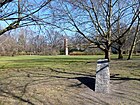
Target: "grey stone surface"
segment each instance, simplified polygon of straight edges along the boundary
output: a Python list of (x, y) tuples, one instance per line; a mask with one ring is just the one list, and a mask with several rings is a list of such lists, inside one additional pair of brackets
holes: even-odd
[(97, 61), (96, 75), (95, 88), (95, 92), (105, 93), (109, 93), (110, 83), (110, 76), (109, 67), (109, 63), (107, 59), (101, 59)]

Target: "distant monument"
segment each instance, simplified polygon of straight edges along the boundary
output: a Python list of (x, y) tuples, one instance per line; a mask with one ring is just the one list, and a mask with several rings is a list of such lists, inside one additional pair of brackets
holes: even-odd
[(66, 38), (64, 38), (64, 43), (65, 55), (68, 55), (68, 39)]
[(96, 77), (95, 88), (95, 92), (104, 93), (109, 93), (110, 82), (110, 78), (109, 65), (108, 59), (102, 59), (97, 61)]

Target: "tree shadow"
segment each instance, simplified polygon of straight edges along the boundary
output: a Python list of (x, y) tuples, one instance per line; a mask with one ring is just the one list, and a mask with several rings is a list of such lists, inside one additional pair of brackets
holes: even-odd
[(114, 81), (118, 80), (122, 80), (126, 81), (133, 80), (140, 81), (140, 78), (136, 78), (128, 77), (122, 77), (118, 76), (121, 74), (111, 74), (110, 76), (110, 80), (114, 80)]
[(92, 90), (95, 91), (95, 79), (90, 77), (76, 77), (75, 79), (79, 80), (81, 83), (85, 85)]
[[(54, 85), (56, 86), (57, 82), (59, 85), (63, 85), (67, 87), (68, 88), (67, 86), (70, 86), (70, 88), (74, 87), (78, 88), (77, 87), (83, 88), (83, 86), (87, 88), (82, 90), (84, 90), (89, 89), (93, 91), (95, 91), (95, 75), (87, 74), (89, 73), (78, 72), (64, 71), (61, 69), (55, 69), (49, 68), (46, 70), (42, 71), (42, 69), (40, 70), (24, 70), (12, 72), (14, 74), (9, 73), (7, 78), (5, 77), (1, 78), (0, 81), (0, 96), (6, 95), (4, 96), (8, 97), (9, 96), (17, 100), (30, 105), (35, 105), (39, 103), (45, 105), (46, 102), (51, 104), (51, 102), (49, 102), (49, 98), (47, 97), (44, 102), (43, 98), (42, 100), (42, 95), (38, 95), (40, 94), (35, 91), (33, 94), (32, 92), (34, 91), (30, 91), (30, 87), (40, 85), (38, 84), (43, 84), (47, 82), (48, 85)], [(115, 80), (117, 81), (122, 80), (123, 82), (129, 80), (136, 80), (140, 81), (140, 79), (136, 78), (128, 78), (120, 77), (119, 74), (114, 74), (113, 76), (112, 74), (110, 79), (114, 81)], [(61, 84), (62, 81), (67, 81), (65, 82)], [(32, 94), (33, 95), (29, 97), (28, 95)], [(56, 82), (53, 82), (59, 80), (54, 84)], [(16, 81), (16, 83), (14, 82), (12, 81)], [(50, 71), (50, 72), (47, 71), (51, 70)], [(17, 93), (15, 92), (16, 90), (17, 92)], [(16, 73), (16, 77), (15, 75)], [(69, 80), (71, 81), (68, 81)], [(69, 84), (66, 84), (67, 83)], [(18, 93), (19, 92), (21, 93)], [(35, 97), (36, 96), (38, 97)]]
[(95, 91), (95, 79), (91, 77), (74, 77), (76, 78), (72, 78), (77, 80), (81, 83), (79, 83), (69, 86), (72, 87), (79, 87), (84, 84), (85, 86), (94, 91)]
[(123, 80), (127, 81), (132, 80), (140, 81), (140, 79), (139, 78), (135, 78), (123, 77), (111, 77), (111, 80)]
[(59, 68), (55, 69), (51, 68), (47, 68), (49, 69), (53, 72), (65, 74), (73, 75), (84, 76), (91, 77), (95, 77), (95, 75), (88, 74), (84, 73), (74, 72), (62, 71), (60, 67), (60, 70)]
[[(22, 89), (21, 94), (18, 95), (11, 91), (12, 90), (7, 89), (7, 85), (8, 87), (11, 83), (10, 84), (6, 85), (8, 84), (2, 84), (0, 85), (5, 85), (5, 88), (4, 89), (0, 87), (0, 96), (7, 97), (12, 97), (12, 98), (20, 101), (26, 103), (30, 105), (35, 105), (35, 103), (28, 99), (24, 98), (23, 97), (26, 92), (26, 89), (28, 85), (28, 83), (23, 86), (23, 91)], [(17, 90), (16, 87), (15, 90)]]

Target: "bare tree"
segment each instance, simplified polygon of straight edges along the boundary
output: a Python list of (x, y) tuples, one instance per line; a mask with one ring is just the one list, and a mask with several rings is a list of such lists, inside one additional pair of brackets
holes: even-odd
[(64, 36), (58, 31), (57, 31), (50, 29), (51, 30), (46, 30), (46, 38), (49, 49), (49, 53), (52, 55), (56, 54), (60, 54), (60, 50), (64, 49), (63, 48), (63, 44)]
[[(123, 59), (123, 54), (124, 48), (128, 40), (128, 38), (130, 38), (129, 34), (127, 32), (122, 38), (118, 40), (114, 43), (113, 43), (111, 47), (116, 50), (114, 51), (117, 51), (118, 55), (118, 59)], [(114, 29), (112, 33), (112, 37), (114, 38), (115, 37), (119, 37), (124, 31), (125, 33), (126, 28), (127, 30), (127, 26), (124, 22), (124, 24), (119, 22), (119, 20), (115, 29), (114, 27)]]
[(19, 33), (17, 34), (19, 34), (18, 37), (18, 43), (17, 41), (18, 45), (18, 52), (25, 52), (26, 50), (27, 39), (26, 38), (27, 34), (25, 33), (23, 29), (20, 29)]
[(133, 52), (136, 45), (140, 40), (140, 39), (138, 40), (137, 41), (139, 33), (140, 28), (139, 30), (140, 26), (139, 28), (140, 22), (140, 17), (138, 15), (138, 20), (136, 28), (134, 35), (134, 36), (131, 47), (129, 53), (127, 60), (130, 60), (131, 57)]
[(45, 15), (44, 17), (43, 14), (43, 8), (47, 8), (46, 5), (50, 3), (51, 0), (39, 0), (41, 1), (32, 0), (28, 1), (30, 0), (0, 0), (0, 8), (1, 12), (0, 16), (0, 20), (2, 23), (4, 27), (0, 31), (0, 35), (1, 35), (10, 30), (15, 29), (21, 27), (32, 25), (37, 25), (44, 24), (41, 22), (44, 18), (46, 19)]
[[(140, 12), (139, 9), (139, 0), (127, 0), (129, 1), (121, 0), (72, 0), (74, 1), (68, 0), (60, 0), (53, 4), (52, 3), (51, 7), (54, 11), (53, 12), (53, 17), (55, 17), (56, 26), (57, 25), (61, 27), (62, 28), (63, 26), (63, 29), (79, 33), (91, 43), (95, 43), (99, 49), (100, 48), (103, 52), (104, 51), (106, 60), (107, 59), (110, 60), (111, 47), (113, 43), (114, 43), (123, 38), (131, 28), (136, 20)], [(113, 37), (112, 35), (112, 31), (116, 25), (118, 21), (122, 22), (124, 20), (127, 25), (125, 31), (116, 37)], [(122, 3), (119, 8), (116, 8), (118, 3), (118, 2)], [(132, 12), (132, 9), (135, 5), (135, 13)], [(119, 17), (118, 19), (118, 12), (120, 12)]]
[(7, 55), (14, 56), (17, 52), (17, 46), (18, 48), (16, 40), (10, 35), (9, 34), (5, 34), (2, 36), (0, 36), (0, 43), (1, 41), (0, 46), (0, 54), (3, 55)]
[(90, 43), (88, 43), (88, 41), (82, 36), (78, 33), (75, 33), (75, 35), (69, 37), (69, 46), (70, 52), (73, 51), (84, 51), (89, 45), (90, 47)]

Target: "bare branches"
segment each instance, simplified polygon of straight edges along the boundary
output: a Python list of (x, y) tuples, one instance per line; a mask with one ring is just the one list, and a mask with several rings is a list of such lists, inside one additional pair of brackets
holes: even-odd
[[(140, 16), (138, 16), (138, 21), (134, 35), (134, 38), (131, 46), (127, 60), (130, 60), (131, 57), (135, 47), (137, 43), (138, 36), (139, 32), (140, 28), (139, 30), (140, 26), (139, 28), (140, 22)], [(138, 41), (140, 41), (139, 39)]]
[(139, 7), (133, 16), (132, 20), (130, 24), (126, 30), (124, 30), (126, 31), (122, 33), (118, 38), (111, 42), (111, 44), (119, 40), (124, 37), (124, 36), (131, 28), (133, 24), (136, 20), (138, 17), (140, 13), (139, 9)]
[[(10, 4), (13, 6), (17, 6), (12, 9), (9, 9), (11, 10), (7, 12), (9, 13), (3, 12), (6, 10), (10, 8), (10, 7), (5, 8), (1, 8), (3, 9), (2, 11), (2, 15), (0, 16), (0, 20), (2, 21), (6, 21), (4, 22), (8, 23), (6, 28), (5, 28), (1, 30), (0, 31), (0, 35), (1, 35), (6, 32), (10, 30), (15, 29), (19, 27), (23, 27), (23, 24), (27, 24), (29, 21), (29, 23), (32, 22), (32, 23), (37, 21), (32, 21), (35, 20), (35, 18), (34, 20), (33, 18), (31, 22), (29, 18), (33, 17), (32, 18), (38, 17), (36, 16), (32, 16), (35, 15), (40, 11), (49, 3), (50, 3), (51, 0), (42, 0), (42, 2), (41, 2), (35, 6), (36, 8), (30, 6), (27, 8), (25, 8), (33, 2), (34, 1), (30, 2), (26, 1), (27, 4), (25, 4), (21, 1), (23, 0), (19, 0), (16, 2), (8, 1), (14, 4)], [(31, 25), (33, 24), (28, 24)], [(24, 1), (25, 3), (25, 0)], [(39, 22), (39, 19), (38, 20)]]
[(13, 1), (14, 0), (0, 0), (0, 7), (1, 7), (7, 3), (9, 3)]
[[(73, 0), (75, 1), (67, 0), (59, 0), (61, 3), (60, 7), (56, 9), (57, 5), (56, 3), (55, 7), (55, 11), (59, 11), (59, 14), (55, 14), (56, 18), (60, 19), (60, 26), (64, 28), (63, 29), (73, 30), (74, 29), (85, 38), (92, 43), (96, 44), (98, 47), (106, 53), (110, 53), (112, 45), (123, 38), (131, 28), (134, 24), (139, 14), (139, 9), (137, 5), (138, 5), (138, 0), (129, 2), (124, 0), (107, 0), (109, 1), (103, 0)], [(114, 31), (116, 30), (117, 24), (119, 22), (121, 23), (118, 25), (125, 24), (126, 27), (124, 29), (121, 25), (120, 27), (120, 30), (124, 30), (116, 36), (116, 34), (114, 37)], [(136, 7), (135, 12), (133, 12), (133, 7)], [(67, 8), (63, 8), (63, 7), (65, 4)], [(125, 18), (126, 20), (128, 22), (125, 22)], [(55, 22), (58, 23), (59, 23), (59, 21)], [(120, 5), (117, 4), (121, 3), (120, 4)]]

